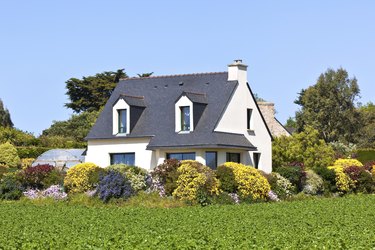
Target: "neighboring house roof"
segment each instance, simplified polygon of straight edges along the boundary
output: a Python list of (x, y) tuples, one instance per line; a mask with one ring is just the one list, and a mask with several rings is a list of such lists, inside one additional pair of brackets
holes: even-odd
[(275, 114), (274, 103), (270, 102), (259, 101), (258, 103), (257, 101), (257, 105), (262, 115), (263, 116), (269, 130), (272, 134), (272, 135), (276, 137), (284, 135), (286, 136), (290, 136), (292, 134), (276, 119)]
[[(96, 123), (91, 130), (86, 139), (103, 139), (124, 138), (112, 134), (112, 107), (121, 96), (144, 97), (136, 99), (146, 107), (131, 132), (125, 137), (152, 137), (147, 149), (174, 147), (210, 147), (215, 148), (219, 147), (240, 148), (248, 150), (255, 150), (256, 148), (241, 134), (214, 132), (215, 127), (231, 98), (231, 97), (238, 85), (238, 81), (228, 81), (228, 72), (221, 72), (219, 73), (209, 73), (140, 78), (132, 78), (121, 80), (117, 85), (99, 117)], [(182, 95), (186, 95), (193, 103), (207, 104), (198, 122), (191, 133), (175, 133), (175, 103)], [(130, 101), (122, 97), (130, 105)]]

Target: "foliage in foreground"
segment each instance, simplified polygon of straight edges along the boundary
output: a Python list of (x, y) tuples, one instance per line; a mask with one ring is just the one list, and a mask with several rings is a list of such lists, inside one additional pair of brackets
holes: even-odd
[[(371, 249), (375, 247), (375, 241), (373, 231), (373, 212), (370, 208), (375, 206), (375, 195), (359, 195), (338, 198), (305, 200), (301, 201), (230, 206), (211, 206), (203, 209), (199, 207), (186, 207), (170, 209), (159, 208), (121, 207), (109, 205), (101, 205), (100, 209), (95, 206), (72, 205), (67, 201), (37, 204), (30, 201), (20, 202), (0, 202), (1, 225), (0, 248), (19, 249), (88, 249), (92, 248), (111, 249), (197, 249), (203, 248), (222, 249), (320, 249), (324, 247), (328, 249)], [(337, 208), (345, 208), (338, 212)]]

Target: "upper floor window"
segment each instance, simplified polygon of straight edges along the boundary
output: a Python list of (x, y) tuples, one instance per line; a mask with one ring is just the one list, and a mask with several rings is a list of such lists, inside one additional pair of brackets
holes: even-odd
[(127, 109), (122, 109), (118, 110), (118, 133), (122, 134), (127, 132)]
[(190, 107), (188, 106), (182, 106), (184, 107), (180, 107), (181, 115), (181, 131), (190, 131)]
[(253, 129), (251, 123), (252, 123), (251, 119), (252, 115), (252, 109), (247, 109), (247, 128), (248, 130), (252, 130)]

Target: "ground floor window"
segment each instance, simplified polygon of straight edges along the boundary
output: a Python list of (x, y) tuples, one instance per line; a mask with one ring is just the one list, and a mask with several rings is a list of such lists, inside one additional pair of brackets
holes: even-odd
[(217, 152), (211, 151), (206, 151), (205, 156), (206, 162), (206, 166), (210, 167), (212, 169), (217, 169)]
[(254, 167), (258, 169), (259, 165), (259, 164), (261, 153), (253, 153)]
[(229, 162), (234, 162), (239, 163), (241, 162), (240, 157), (240, 153), (226, 153), (226, 161)]
[(171, 159), (184, 160), (195, 160), (195, 154), (194, 152), (190, 152), (188, 153), (167, 153), (166, 156), (167, 159)]
[(116, 164), (124, 164), (132, 166), (136, 165), (135, 164), (135, 153), (114, 153), (110, 154), (110, 163), (111, 165)]

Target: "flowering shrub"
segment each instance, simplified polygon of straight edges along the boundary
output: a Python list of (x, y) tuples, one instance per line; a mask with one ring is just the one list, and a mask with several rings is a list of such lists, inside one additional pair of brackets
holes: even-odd
[(142, 190), (146, 190), (150, 183), (147, 183), (149, 176), (146, 170), (143, 169), (139, 167), (134, 166), (130, 166), (123, 164), (114, 164), (116, 165), (111, 165), (106, 168), (109, 170), (114, 170), (119, 172), (125, 175), (129, 180), (134, 191), (137, 192)]
[(271, 190), (270, 190), (268, 194), (268, 196), (269, 200), (274, 201), (280, 201), (280, 199), (278, 197), (276, 193)]
[(3, 144), (0, 144), (0, 165), (2, 162), (6, 166), (11, 168), (15, 168), (19, 166), (21, 162), (17, 152), (17, 150), (13, 145), (8, 142), (7, 142)]
[[(225, 170), (225, 172), (232, 171), (233, 173), (235, 186), (235, 190), (241, 198), (247, 198), (249, 197), (254, 200), (262, 199), (266, 199), (270, 190), (270, 186), (266, 178), (261, 175), (259, 171), (252, 167), (243, 165), (243, 164), (231, 162), (226, 162), (219, 168), (227, 168), (230, 170)], [(225, 181), (230, 182), (227, 180), (231, 178), (227, 178)], [(219, 178), (220, 182), (222, 180)], [(226, 177), (229, 175), (225, 175)]]
[(23, 169), (27, 169), (25, 168), (31, 167), (32, 163), (34, 162), (35, 158), (25, 158), (21, 159), (21, 168)]
[(64, 186), (67, 191), (71, 193), (82, 193), (86, 191), (91, 190), (95, 188), (99, 181), (99, 176), (105, 171), (93, 163), (80, 163), (69, 169), (66, 176), (64, 180)]
[(367, 161), (365, 165), (364, 163), (364, 167), (367, 171), (372, 172), (373, 169), (375, 169), (375, 161), (369, 161), (368, 163)]
[[(20, 173), (20, 178), (22, 183), (25, 187), (41, 189), (46, 187), (50, 185), (44, 185), (44, 182), (46, 178), (50, 175), (53, 170), (54, 172), (54, 167), (50, 165), (46, 164), (43, 165), (38, 165), (34, 167), (30, 167), (25, 169), (21, 172)], [(54, 183), (52, 184), (56, 184), (58, 183)]]
[(18, 180), (17, 175), (16, 173), (5, 173), (0, 181), (0, 199), (12, 200), (16, 200), (19, 199), (22, 195), (22, 185), (20, 181)]
[(177, 169), (179, 176), (176, 182), (177, 188), (173, 192), (173, 196), (178, 199), (185, 201), (188, 201), (193, 203), (197, 201), (198, 195), (199, 193), (200, 198), (203, 199), (204, 194), (209, 195), (219, 195), (219, 182), (216, 178), (213, 171), (209, 167), (205, 166), (198, 162), (189, 160), (181, 161), (181, 166)]
[(120, 172), (112, 170), (108, 170), (110, 171), (105, 176), (101, 178), (97, 191), (99, 198), (105, 202), (107, 202), (112, 198), (129, 198), (132, 194), (133, 192), (130, 181), (125, 177), (125, 175), (120, 173)]
[(178, 168), (181, 164), (178, 160), (174, 159), (167, 159), (161, 164), (156, 167), (151, 174), (154, 181), (155, 182), (159, 184), (164, 186), (164, 189), (165, 195), (172, 195), (173, 191), (177, 188), (177, 186), (176, 182), (179, 176), (179, 172), (177, 170)]
[(342, 166), (331, 166), (327, 168), (334, 170), (333, 171), (335, 172), (335, 176), (336, 186), (337, 190), (342, 193), (346, 193), (350, 191), (352, 186), (353, 186), (352, 179), (351, 181), (350, 177), (345, 174)]
[(281, 167), (277, 169), (276, 173), (277, 172), (281, 175), (287, 179), (294, 185), (297, 190), (298, 191), (302, 191), (304, 184), (306, 176), (304, 169), (303, 163), (299, 163), (295, 162), (294, 163), (290, 163), (290, 165)]
[(295, 193), (295, 188), (289, 180), (282, 176), (278, 173), (274, 172), (270, 173), (272, 174), (266, 175), (266, 177), (271, 187), (271, 190), (279, 197), (277, 198), (283, 199), (287, 198), (291, 196)]
[(344, 168), (352, 166), (356, 166), (361, 167), (364, 165), (361, 162), (355, 159), (339, 159), (335, 161), (333, 165), (336, 166), (340, 166)]
[(314, 195), (322, 193), (324, 190), (324, 183), (322, 177), (321, 177), (313, 171), (311, 170), (307, 170), (306, 173), (306, 179), (305, 184), (302, 191), (306, 194)]
[(45, 198), (52, 198), (56, 200), (62, 200), (67, 198), (67, 194), (63, 191), (63, 188), (59, 185), (53, 185), (48, 188), (42, 191), (40, 191), (37, 189), (29, 189), (28, 191), (24, 192), (23, 191), (24, 196), (30, 199)]

